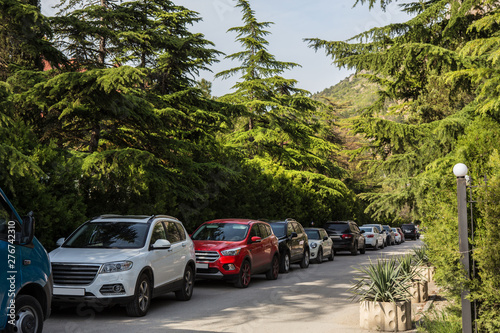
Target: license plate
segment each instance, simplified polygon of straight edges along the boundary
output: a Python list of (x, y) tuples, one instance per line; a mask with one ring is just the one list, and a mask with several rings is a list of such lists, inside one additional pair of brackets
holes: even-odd
[(56, 295), (75, 296), (84, 296), (85, 294), (85, 289), (83, 288), (64, 288), (54, 287), (53, 290), (53, 294)]
[(334, 235), (330, 237), (333, 239), (338, 239), (342, 238), (338, 235)]
[(208, 263), (196, 263), (196, 268), (203, 269), (208, 269), (209, 265), (208, 267)]

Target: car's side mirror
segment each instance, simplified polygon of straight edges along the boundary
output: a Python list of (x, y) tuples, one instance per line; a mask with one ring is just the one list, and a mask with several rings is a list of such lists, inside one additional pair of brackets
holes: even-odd
[(168, 249), (171, 247), (171, 243), (168, 240), (164, 239), (157, 239), (154, 244), (151, 245), (151, 248), (154, 249)]
[(250, 241), (252, 242), (250, 243), (256, 243), (261, 242), (262, 238), (258, 236), (253, 236)]
[(292, 232), (290, 236), (290, 238), (297, 238), (298, 236), (299, 235), (295, 232)]
[(323, 242), (324, 241), (328, 240), (329, 237), (328, 236), (324, 236), (323, 238)]
[(56, 241), (56, 245), (60, 247), (64, 243), (65, 239), (66, 238), (60, 238)]
[(361, 230), (360, 233), (363, 234), (365, 233), (365, 230)]

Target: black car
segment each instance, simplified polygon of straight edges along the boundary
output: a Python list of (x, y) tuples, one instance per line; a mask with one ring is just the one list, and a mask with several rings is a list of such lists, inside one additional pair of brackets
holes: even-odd
[(329, 236), (333, 241), (335, 252), (340, 251), (350, 251), (352, 255), (357, 255), (358, 251), (362, 254), (366, 252), (365, 239), (363, 235), (364, 231), (361, 231), (355, 221), (330, 221), (325, 223), (324, 229), (325, 228)]
[(280, 273), (287, 273), (289, 270), (290, 264), (299, 263), (301, 268), (306, 268), (309, 266), (310, 256), (308, 238), (301, 224), (293, 219), (287, 219), (283, 221), (268, 221), (272, 228), (274, 233), (278, 238), (279, 242), (280, 264)]
[(412, 224), (403, 224), (402, 223), (401, 228), (404, 234), (405, 239), (408, 239), (417, 240), (419, 237), (420, 236), (416, 227), (416, 225)]

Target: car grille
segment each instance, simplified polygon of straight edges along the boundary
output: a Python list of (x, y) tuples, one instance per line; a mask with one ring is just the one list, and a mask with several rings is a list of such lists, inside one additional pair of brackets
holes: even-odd
[(219, 258), (220, 257), (218, 252), (214, 251), (195, 251), (196, 259), (197, 262), (214, 262), (218, 260)]
[(95, 278), (98, 272), (101, 265), (91, 265), (69, 264), (64, 264), (52, 263), (52, 268), (54, 283), (56, 285), (89, 285)]

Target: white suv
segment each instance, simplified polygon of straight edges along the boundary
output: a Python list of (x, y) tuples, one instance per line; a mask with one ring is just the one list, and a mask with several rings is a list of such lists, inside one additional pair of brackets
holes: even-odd
[(160, 215), (144, 216), (103, 215), (86, 222), (73, 232), (66, 240), (62, 239), (58, 241), (61, 246), (50, 253), (54, 280), (53, 297), (53, 304), (82, 303), (104, 306), (116, 304), (125, 305), (128, 316), (144, 316), (148, 312), (152, 298), (167, 292), (174, 292), (178, 300), (188, 300), (192, 297), (195, 275), (195, 252), (193, 243), (180, 221), (173, 217)]

